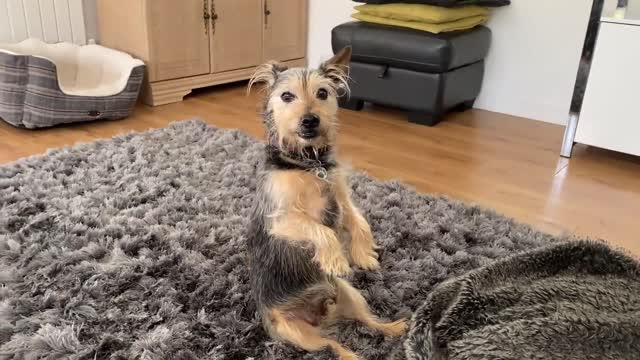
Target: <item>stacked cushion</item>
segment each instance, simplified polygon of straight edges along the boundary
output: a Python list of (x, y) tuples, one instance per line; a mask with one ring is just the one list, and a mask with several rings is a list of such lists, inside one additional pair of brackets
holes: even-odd
[(360, 5), (355, 8), (359, 12), (351, 16), (352, 18), (372, 23), (391, 25), (409, 28), (435, 33), (469, 29), (485, 22), (488, 18), (489, 12), (487, 8), (476, 6), (468, 6), (456, 8), (445, 8), (436, 6), (415, 4), (393, 3), (395, 4), (377, 5)]
[(385, 17), (403, 21), (414, 21), (439, 24), (477, 16), (488, 16), (490, 11), (486, 8), (478, 6), (470, 6), (455, 8), (444, 8), (436, 6), (395, 3), (397, 4), (377, 5), (379, 6), (366, 4), (354, 7), (359, 12), (379, 17)]
[(510, 5), (510, 0), (354, 0), (356, 2), (372, 4), (388, 4), (397, 3), (398, 1), (402, 1), (403, 3), (420, 4), (432, 5), (436, 6), (447, 7), (456, 7), (470, 5), (474, 5), (492, 7), (497, 7)]

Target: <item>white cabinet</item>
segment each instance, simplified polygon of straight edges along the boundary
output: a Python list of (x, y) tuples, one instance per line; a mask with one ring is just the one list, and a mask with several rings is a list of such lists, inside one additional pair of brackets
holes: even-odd
[(640, 156), (640, 23), (628, 22), (608, 22), (602, 21), (591, 67), (575, 137), (576, 142)]

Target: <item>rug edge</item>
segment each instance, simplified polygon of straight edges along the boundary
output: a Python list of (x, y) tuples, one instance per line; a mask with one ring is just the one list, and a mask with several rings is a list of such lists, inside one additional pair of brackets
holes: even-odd
[[(162, 127), (149, 127), (143, 130), (130, 130), (110, 136), (84, 141), (80, 141), (58, 147), (52, 147), (48, 148), (43, 152), (22, 157), (6, 163), (0, 164), (0, 168), (8, 168), (20, 165), (21, 162), (37, 160), (56, 153), (56, 152), (80, 149), (85, 148), (88, 146), (99, 144), (119, 139), (124, 139), (136, 136), (142, 136), (147, 135), (155, 131), (162, 130), (185, 129), (189, 126), (203, 125), (207, 128), (215, 130), (220, 130), (216, 127), (208, 124), (205, 121), (198, 117), (172, 121)], [(40, 131), (45, 131), (48, 129), (43, 129)]]

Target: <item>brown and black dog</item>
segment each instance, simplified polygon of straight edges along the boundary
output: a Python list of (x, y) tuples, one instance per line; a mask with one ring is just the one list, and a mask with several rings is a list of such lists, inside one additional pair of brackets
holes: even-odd
[(248, 249), (251, 260), (252, 290), (266, 329), (273, 338), (291, 343), (308, 351), (317, 351), (329, 346), (342, 359), (357, 359), (357, 355), (323, 334), (323, 329), (340, 319), (354, 319), (389, 336), (399, 336), (407, 329), (404, 319), (389, 323), (381, 322), (371, 313), (363, 296), (345, 280), (340, 277), (351, 270), (350, 264), (366, 269), (376, 269), (379, 265), (370, 226), (351, 200), (344, 170), (335, 156), (335, 145), (338, 126), (338, 94), (347, 91), (348, 66), (352, 49), (346, 48), (315, 70), (303, 68), (288, 68), (276, 63), (266, 64), (258, 68), (249, 85), (264, 84), (266, 91), (263, 113), (267, 134), (266, 159), (258, 180), (256, 200), (248, 238)]

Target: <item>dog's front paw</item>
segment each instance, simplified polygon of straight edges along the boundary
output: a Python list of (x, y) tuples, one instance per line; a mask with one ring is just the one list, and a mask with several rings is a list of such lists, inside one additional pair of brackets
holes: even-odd
[(353, 264), (365, 270), (371, 270), (379, 268), (378, 255), (376, 252), (376, 247), (372, 233), (369, 227), (366, 223), (363, 223), (351, 232), (350, 257)]
[(346, 350), (338, 354), (339, 360), (359, 360), (360, 358), (354, 353), (350, 351)]
[(378, 255), (374, 249), (373, 246), (369, 247), (359, 246), (352, 246), (350, 253), (353, 264), (363, 269), (368, 270), (372, 270), (377, 269), (380, 267), (378, 259)]
[(382, 329), (383, 333), (387, 336), (394, 337), (399, 337), (403, 335), (404, 335), (408, 328), (408, 326), (406, 322), (406, 319), (401, 319), (394, 322), (385, 324), (385, 325)]
[(341, 252), (335, 253), (329, 253), (317, 252), (316, 260), (319, 264), (321, 269), (326, 273), (331, 275), (340, 276), (346, 275), (351, 272), (351, 268), (347, 259), (343, 256)]

